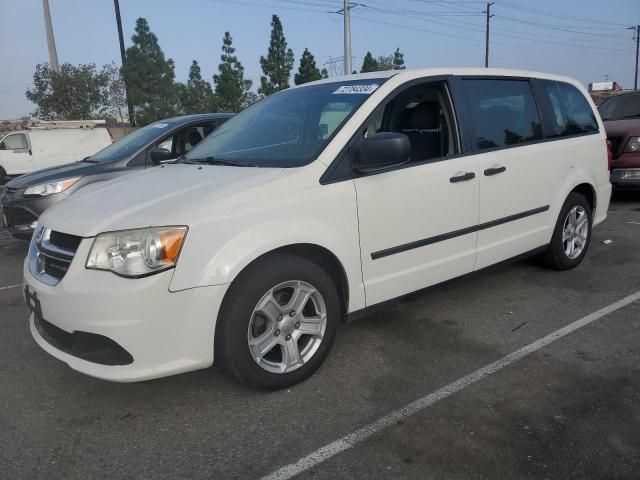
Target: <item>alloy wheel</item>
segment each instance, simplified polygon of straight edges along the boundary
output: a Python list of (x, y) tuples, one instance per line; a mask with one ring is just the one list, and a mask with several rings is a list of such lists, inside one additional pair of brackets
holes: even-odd
[(253, 310), (247, 332), (247, 341), (252, 358), (263, 369), (272, 373), (282, 374), (291, 372), (301, 367), (314, 356), (323, 340), (327, 323), (327, 310), (323, 297), (317, 289), (307, 282), (292, 280), (277, 285), (264, 294)]

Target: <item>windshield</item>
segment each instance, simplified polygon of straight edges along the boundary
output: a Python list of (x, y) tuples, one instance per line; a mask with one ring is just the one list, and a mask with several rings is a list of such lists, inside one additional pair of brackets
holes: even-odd
[(623, 95), (611, 97), (601, 104), (598, 109), (603, 120), (616, 120), (628, 118), (640, 117), (640, 94), (635, 94), (631, 95)]
[(352, 113), (383, 83), (385, 79), (368, 79), (364, 80), (327, 83), (311, 86), (286, 90), (270, 96), (239, 113), (183, 157), (183, 162), (202, 162), (241, 166), (274, 167), (284, 168), (302, 166), (314, 160)]
[(87, 159), (86, 160), (93, 162), (106, 162), (120, 159), (134, 153), (151, 142), (162, 137), (166, 133), (170, 131), (172, 126), (170, 123), (157, 122), (146, 126), (131, 133), (115, 143), (106, 147)]

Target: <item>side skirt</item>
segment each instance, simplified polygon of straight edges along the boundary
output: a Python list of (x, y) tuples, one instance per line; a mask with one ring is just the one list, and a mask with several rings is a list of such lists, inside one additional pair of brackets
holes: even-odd
[(378, 312), (392, 307), (398, 304), (404, 299), (409, 296), (426, 293), (432, 289), (453, 283), (460, 280), (481, 272), (485, 272), (495, 270), (500, 268), (537, 255), (547, 250), (550, 245), (547, 244), (516, 256), (472, 272), (438, 283), (429, 286), (425, 288), (401, 295), (401, 296), (348, 313), (343, 319), (343, 323), (349, 323), (363, 318)]

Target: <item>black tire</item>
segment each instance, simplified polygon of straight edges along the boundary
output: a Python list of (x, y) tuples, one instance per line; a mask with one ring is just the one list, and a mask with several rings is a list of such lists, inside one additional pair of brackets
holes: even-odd
[[(591, 242), (593, 218), (592, 217), (592, 207), (586, 198), (582, 195), (573, 191), (567, 198), (559, 214), (554, 231), (551, 242), (546, 252), (542, 254), (542, 258), (543, 264), (549, 268), (560, 270), (568, 270), (574, 268), (580, 264), (584, 258), (587, 252)], [(585, 244), (579, 256), (574, 258), (570, 258), (565, 251), (563, 239), (563, 230), (567, 217), (574, 207), (580, 207), (585, 210), (588, 221), (588, 227)]]
[[(231, 285), (222, 304), (216, 328), (215, 341), (215, 362), (222, 367), (225, 372), (250, 387), (271, 390), (286, 388), (304, 380), (313, 374), (321, 365), (329, 353), (335, 338), (340, 318), (340, 303), (336, 288), (331, 278), (323, 268), (308, 260), (292, 255), (275, 253), (258, 260), (245, 269)], [(326, 326), (324, 334), (317, 350), (303, 365), (292, 371), (285, 373), (273, 373), (262, 368), (252, 356), (248, 344), (248, 333), (253, 311), (266, 292), (278, 285), (294, 280), (305, 282), (313, 286), (321, 294), (326, 310)]]
[(0, 166), (0, 186), (5, 184), (6, 182), (6, 173)]

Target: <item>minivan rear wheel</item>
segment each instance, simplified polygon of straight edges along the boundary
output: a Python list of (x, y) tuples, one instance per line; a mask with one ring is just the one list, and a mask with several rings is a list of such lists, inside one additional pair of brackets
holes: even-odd
[(592, 228), (592, 207), (584, 196), (573, 191), (566, 200), (560, 212), (548, 250), (543, 255), (543, 261), (547, 267), (559, 270), (567, 270), (575, 267), (580, 264), (586, 254), (590, 244)]
[(324, 269), (312, 262), (296, 256), (276, 253), (259, 260), (244, 270), (233, 283), (223, 302), (216, 329), (215, 348), (216, 361), (228, 373), (248, 386), (266, 389), (279, 389), (291, 386), (304, 380), (317, 370), (327, 356), (335, 339), (340, 316), (340, 304), (336, 288), (331, 279)]

